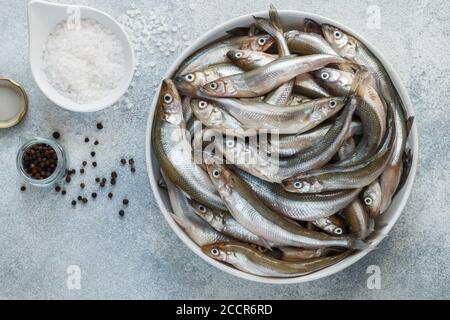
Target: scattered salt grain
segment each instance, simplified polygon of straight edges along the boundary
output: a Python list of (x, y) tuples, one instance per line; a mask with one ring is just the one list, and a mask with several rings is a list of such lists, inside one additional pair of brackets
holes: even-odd
[(43, 69), (51, 86), (64, 96), (80, 104), (92, 103), (106, 97), (118, 84), (125, 74), (125, 59), (122, 45), (119, 39), (112, 31), (93, 19), (83, 19), (77, 29), (65, 22), (60, 23), (49, 36), (43, 52)]

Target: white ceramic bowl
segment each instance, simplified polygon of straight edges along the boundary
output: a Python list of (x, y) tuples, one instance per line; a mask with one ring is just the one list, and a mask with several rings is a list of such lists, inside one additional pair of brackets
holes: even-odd
[[(65, 109), (76, 112), (93, 112), (101, 110), (111, 106), (118, 101), (127, 90), (132, 80), (135, 69), (135, 57), (131, 42), (126, 33), (115, 19), (107, 14), (96, 9), (84, 6), (73, 6), (50, 3), (46, 1), (34, 0), (29, 3), (28, 12), (29, 20), (30, 54), (30, 61), (32, 73), (35, 80), (41, 90), (52, 102)], [(81, 19), (93, 19), (108, 28), (115, 33), (121, 42), (124, 49), (124, 55), (126, 64), (125, 69), (125, 75), (115, 89), (107, 96), (98, 101), (87, 104), (79, 104), (63, 96), (50, 85), (42, 68), (43, 63), (42, 58), (43, 49), (49, 35), (59, 23), (66, 20), (76, 11), (73, 10), (79, 10)]]
[[(326, 269), (301, 277), (285, 279), (260, 277), (248, 274), (212, 259), (203, 254), (199, 247), (191, 240), (169, 215), (171, 208), (168, 198), (167, 192), (158, 187), (158, 181), (161, 176), (159, 163), (156, 159), (151, 146), (151, 131), (155, 109), (158, 102), (158, 95), (155, 95), (150, 112), (146, 137), (146, 155), (148, 172), (151, 185), (155, 198), (163, 214), (170, 226), (178, 236), (190, 249), (204, 260), (221, 270), (243, 279), (264, 283), (281, 284), (289, 284), (306, 282), (323, 278), (339, 272), (355, 263), (369, 253), (374, 248), (361, 251)], [(356, 33), (343, 25), (327, 18), (313, 14), (294, 11), (283, 11), (279, 12), (286, 30), (300, 28), (305, 18), (310, 18), (320, 23), (327, 23), (338, 27), (362, 40), (367, 46), (382, 62), (392, 79), (403, 101), (408, 116), (414, 116), (414, 111), (407, 93), (399, 78), (391, 66), (373, 46)], [(413, 159), (412, 167), (405, 185), (397, 195), (387, 212), (377, 221), (377, 225), (385, 225), (384, 231), (375, 233), (372, 239), (375, 247), (382, 241), (397, 221), (409, 198), (416, 173), (418, 158), (418, 133), (416, 125), (413, 125), (407, 146), (412, 150)], [(219, 38), (224, 36), (226, 31), (238, 27), (248, 27), (253, 21), (253, 15), (267, 17), (267, 12), (259, 12), (236, 18), (216, 27), (197, 40), (186, 50), (182, 54), (166, 73), (165, 78), (171, 78), (184, 60), (199, 49)]]

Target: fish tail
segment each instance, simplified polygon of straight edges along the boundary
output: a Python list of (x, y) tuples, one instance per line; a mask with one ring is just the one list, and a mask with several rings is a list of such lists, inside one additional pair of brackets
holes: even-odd
[(354, 239), (354, 238), (349, 241), (349, 248), (354, 249), (352, 250), (362, 251), (368, 249), (374, 249), (373, 242), (369, 240)]
[(269, 13), (270, 19), (273, 25), (279, 32), (283, 34), (284, 32), (278, 12), (277, 8), (272, 4), (270, 4), (270, 8)]

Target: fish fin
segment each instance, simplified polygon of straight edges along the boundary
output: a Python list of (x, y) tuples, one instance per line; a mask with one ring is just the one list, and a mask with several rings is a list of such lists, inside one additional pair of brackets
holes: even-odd
[(256, 24), (254, 23), (252, 23), (249, 29), (248, 34), (249, 37), (252, 37), (258, 34), (258, 30)]
[(162, 176), (158, 181), (158, 185), (161, 189), (168, 190), (168, 187), (166, 182)]
[(270, 8), (269, 13), (270, 19), (273, 25), (280, 33), (284, 33), (283, 26), (282, 28), (281, 20), (279, 16), (277, 8), (272, 4), (270, 4)]
[(364, 68), (360, 68), (355, 74), (351, 89), (350, 90), (350, 95), (352, 95), (358, 92), (360, 86), (365, 83), (366, 80), (369, 75), (368, 71)]
[(273, 249), (269, 242), (265, 239), (264, 238), (260, 238), (260, 240), (263, 246), (268, 249), (268, 250), (273, 251)]
[(394, 196), (401, 190), (406, 183), (408, 177), (412, 167), (413, 158), (411, 149), (407, 149), (404, 153), (402, 174), (400, 180), (399, 185)]
[(312, 19), (306, 18), (304, 21), (304, 32), (309, 33), (313, 33), (323, 36), (322, 28), (320, 24), (313, 20)]
[(234, 36), (245, 36), (249, 35), (250, 31), (250, 28), (244, 27), (238, 27), (231, 29), (225, 32), (228, 34)]
[(415, 118), (416, 117), (412, 116), (407, 119), (406, 127), (407, 129), (407, 137), (409, 137), (413, 126), (415, 121)]

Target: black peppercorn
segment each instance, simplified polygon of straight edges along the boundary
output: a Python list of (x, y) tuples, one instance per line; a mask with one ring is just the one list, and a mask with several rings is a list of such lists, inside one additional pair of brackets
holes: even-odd
[(95, 152), (91, 152), (91, 157), (95, 157), (96, 155), (96, 153)]
[(123, 202), (124, 205), (128, 205), (129, 204), (129, 200), (128, 199), (124, 199)]
[(61, 191), (61, 187), (60, 186), (56, 186), (55, 189), (55, 191), (59, 193)]
[(67, 194), (67, 191), (65, 190), (63, 190), (61, 194), (63, 195), (63, 196)]
[(100, 183), (101, 179), (100, 181), (100, 178), (96, 177), (98, 178), (95, 179), (96, 183)]
[(135, 163), (135, 161), (133, 158), (129, 160), (129, 164), (132, 165), (136, 164)]
[(119, 214), (122, 218), (123, 216), (124, 218), (125, 212), (124, 210), (120, 210), (119, 213)]
[(94, 162), (92, 163), (93, 167), (97, 167), (97, 162)]
[(98, 122), (100, 123), (97, 123), (97, 128), (98, 130), (102, 130), (104, 128), (102, 123)]
[(88, 143), (90, 140), (87, 136), (85, 139), (85, 143)]
[(67, 175), (65, 181), (67, 182), (65, 183), (70, 183), (71, 181), (71, 176), (69, 175)]
[(118, 175), (117, 172), (113, 171), (111, 174), (111, 177), (115, 179), (117, 179)]
[(85, 167), (87, 166), (87, 161), (83, 161), (82, 165)]
[(26, 187), (24, 186), (22, 186), (20, 190), (23, 192), (27, 191), (26, 190)]
[(131, 170), (132, 173), (135, 173), (136, 172), (136, 168), (132, 167)]
[(81, 175), (85, 174), (85, 170), (84, 169), (80, 169), (80, 173)]
[(116, 179), (112, 178), (110, 182), (112, 186), (113, 184), (113, 186), (116, 185)]
[(88, 199), (87, 198), (83, 198), (82, 201), (85, 205), (86, 204), (88, 203)]
[(95, 146), (99, 145), (99, 141), (97, 139), (94, 143), (94, 145), (97, 145)]
[(72, 206), (76, 206), (76, 201), (74, 199), (72, 202)]
[(85, 183), (81, 183), (80, 185), (81, 189), (84, 189), (85, 187)]
[(97, 196), (97, 193), (93, 192), (95, 193), (92, 193), (92, 198), (95, 198), (93, 199), (97, 198), (98, 194)]
[(108, 196), (109, 199), (112, 199), (113, 197), (113, 193), (109, 193)]
[(58, 132), (54, 132), (53, 134), (53, 138), (57, 140), (60, 138), (60, 133)]
[(126, 159), (121, 159), (121, 163), (122, 165), (126, 165), (127, 162)]
[(79, 195), (77, 199), (79, 200), (77, 201), (82, 201), (84, 199), (80, 196)]

